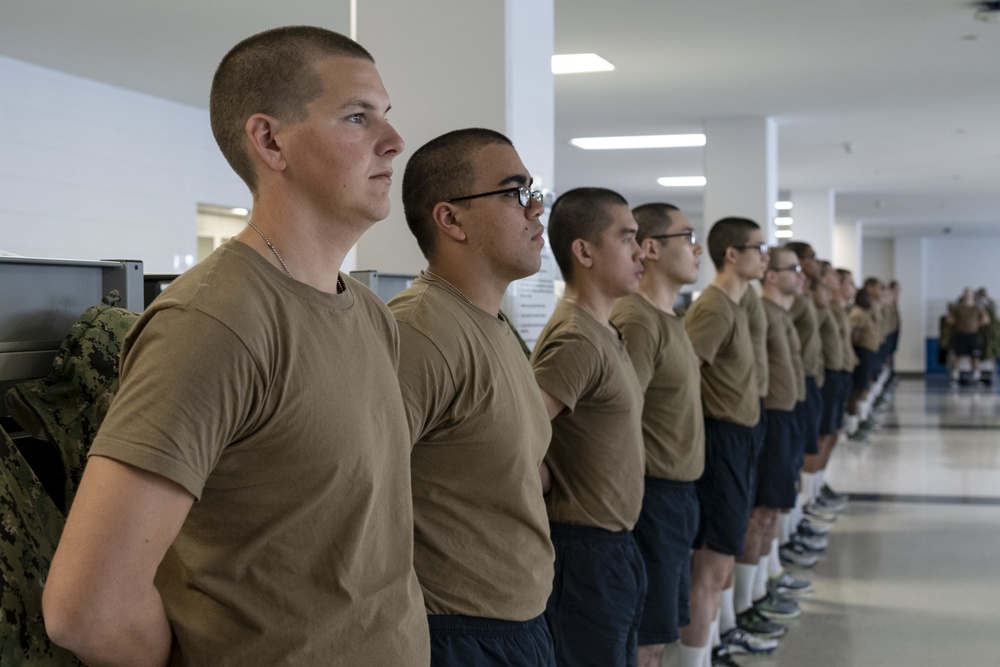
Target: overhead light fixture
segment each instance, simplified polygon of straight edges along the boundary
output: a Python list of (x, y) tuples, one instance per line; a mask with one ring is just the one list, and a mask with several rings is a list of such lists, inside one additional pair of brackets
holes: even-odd
[(583, 73), (605, 71), (611, 71), (616, 68), (613, 64), (594, 53), (584, 53), (580, 54), (574, 54), (552, 55), (551, 60), (551, 69), (553, 74)]
[(778, 230), (775, 233), (775, 237), (784, 239), (787, 238), (792, 238), (793, 234), (792, 230), (788, 229)]
[(775, 209), (780, 210), (791, 210), (793, 207), (793, 203), (790, 201), (777, 201), (775, 204)]
[(701, 187), (706, 185), (707, 179), (702, 176), (689, 176), (687, 177), (662, 177), (657, 179), (657, 183), (666, 187)]
[(231, 208), (231, 214), (239, 216), (246, 216), (249, 214), (249, 210), (245, 208), (240, 207)]
[(656, 148), (695, 147), (705, 146), (707, 137), (703, 134), (674, 134), (672, 135), (654, 135), (632, 136), (604, 137), (576, 138), (570, 140), (570, 144), (586, 150), (631, 149)]
[(780, 226), (789, 226), (793, 224), (793, 220), (791, 217), (783, 216), (779, 216), (774, 219), (775, 225)]

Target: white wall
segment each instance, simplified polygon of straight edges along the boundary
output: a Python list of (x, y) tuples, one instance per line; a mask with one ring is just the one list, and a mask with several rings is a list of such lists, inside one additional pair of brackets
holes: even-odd
[(250, 207), (250, 193), (225, 162), (211, 135), (207, 111), (65, 74), (0, 56), (0, 124), (6, 129), (0, 164), (0, 250), (22, 255), (84, 259), (123, 258), (143, 260), (146, 273), (176, 271), (175, 258), (196, 253), (197, 203)]
[[(984, 236), (941, 236), (927, 238), (927, 261), (925, 269), (927, 280), (927, 290), (925, 296), (928, 312), (926, 331), (929, 336), (938, 336), (938, 319), (944, 314), (947, 303), (956, 300), (965, 287), (976, 289), (984, 286), (995, 301), (1000, 295), (1000, 238)], [(899, 258), (899, 261), (908, 261), (908, 258)]]
[(895, 256), (894, 252), (895, 246), (893, 239), (873, 238), (865, 238), (862, 243), (862, 271), (860, 275), (855, 275), (856, 280), (859, 285), (869, 277), (877, 277), (887, 283), (894, 278), (895, 266)]

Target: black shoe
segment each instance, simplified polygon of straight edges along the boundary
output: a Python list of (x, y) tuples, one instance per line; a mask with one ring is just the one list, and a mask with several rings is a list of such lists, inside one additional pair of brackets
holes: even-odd
[(762, 615), (757, 609), (751, 607), (737, 615), (737, 627), (747, 632), (763, 637), (777, 639), (788, 633), (788, 627), (782, 624), (771, 620)]
[(731, 656), (728, 647), (723, 644), (712, 648), (711, 665), (714, 667), (718, 666), (723, 667), (741, 667), (739, 663), (734, 660)]

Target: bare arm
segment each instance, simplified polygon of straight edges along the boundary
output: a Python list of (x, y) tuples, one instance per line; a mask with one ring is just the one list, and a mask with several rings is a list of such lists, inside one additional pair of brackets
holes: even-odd
[(107, 458), (95, 456), (88, 463), (51, 566), (43, 596), (43, 611), (47, 633), (54, 642), (72, 651), (89, 665), (167, 665), (173, 639), (160, 597), (152, 582), (157, 568), (180, 529), (195, 499), (187, 490), (165, 478)]
[(566, 407), (560, 400), (555, 398), (542, 389), (540, 389), (544, 404), (550, 421), (560, 414)]
[(539, 465), (539, 473), (541, 481), (543, 495), (548, 493), (551, 489), (552, 483), (551, 471), (544, 461)]

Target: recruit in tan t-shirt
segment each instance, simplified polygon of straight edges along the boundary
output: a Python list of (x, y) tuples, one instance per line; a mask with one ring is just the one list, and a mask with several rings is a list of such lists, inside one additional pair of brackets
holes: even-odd
[(765, 400), (766, 409), (771, 410), (792, 411), (798, 401), (805, 400), (805, 389), (800, 346), (797, 333), (789, 312), (765, 296), (762, 300), (767, 319), (767, 345), (770, 379), (770, 390)]
[(538, 386), (567, 407), (552, 423), (552, 440), (546, 460), (552, 475), (552, 489), (546, 496), (549, 519), (554, 522), (592, 526), (615, 532), (632, 529), (640, 513), (644, 488), (645, 457), (641, 426), (643, 395), (622, 337), (599, 323), (573, 300), (564, 298), (559, 303), (536, 343), (531, 360)]
[(768, 385), (769, 381), (767, 351), (767, 319), (761, 303), (761, 298), (754, 287), (750, 284), (740, 301), (740, 306), (747, 314), (749, 329), (754, 351), (755, 371), (758, 382), (759, 395), (763, 399), (768, 393), (769, 389)]
[(413, 440), (412, 471), (415, 535), (414, 563), (429, 614), (455, 614), (515, 621), (530, 620), (543, 612), (552, 587), (554, 555), (538, 469), (549, 445), (551, 427), (532, 369), (507, 321), (478, 308), (452, 285), (426, 271), (389, 303), (400, 330), (399, 380)]
[(705, 416), (715, 419), (749, 427), (755, 426), (760, 418), (760, 397), (754, 389), (759, 387), (756, 376), (754, 350), (750, 334), (746, 312), (715, 285), (709, 285), (691, 305), (684, 318), (685, 328), (698, 357), (705, 362), (701, 369), (701, 390)]
[(634, 294), (618, 299), (610, 319), (623, 333), (628, 351), (644, 394), (642, 425), (646, 456), (646, 476), (679, 481), (693, 481), (699, 479), (704, 469), (705, 436), (700, 391), (700, 363), (688, 338), (681, 318), (658, 309), (640, 295)]

